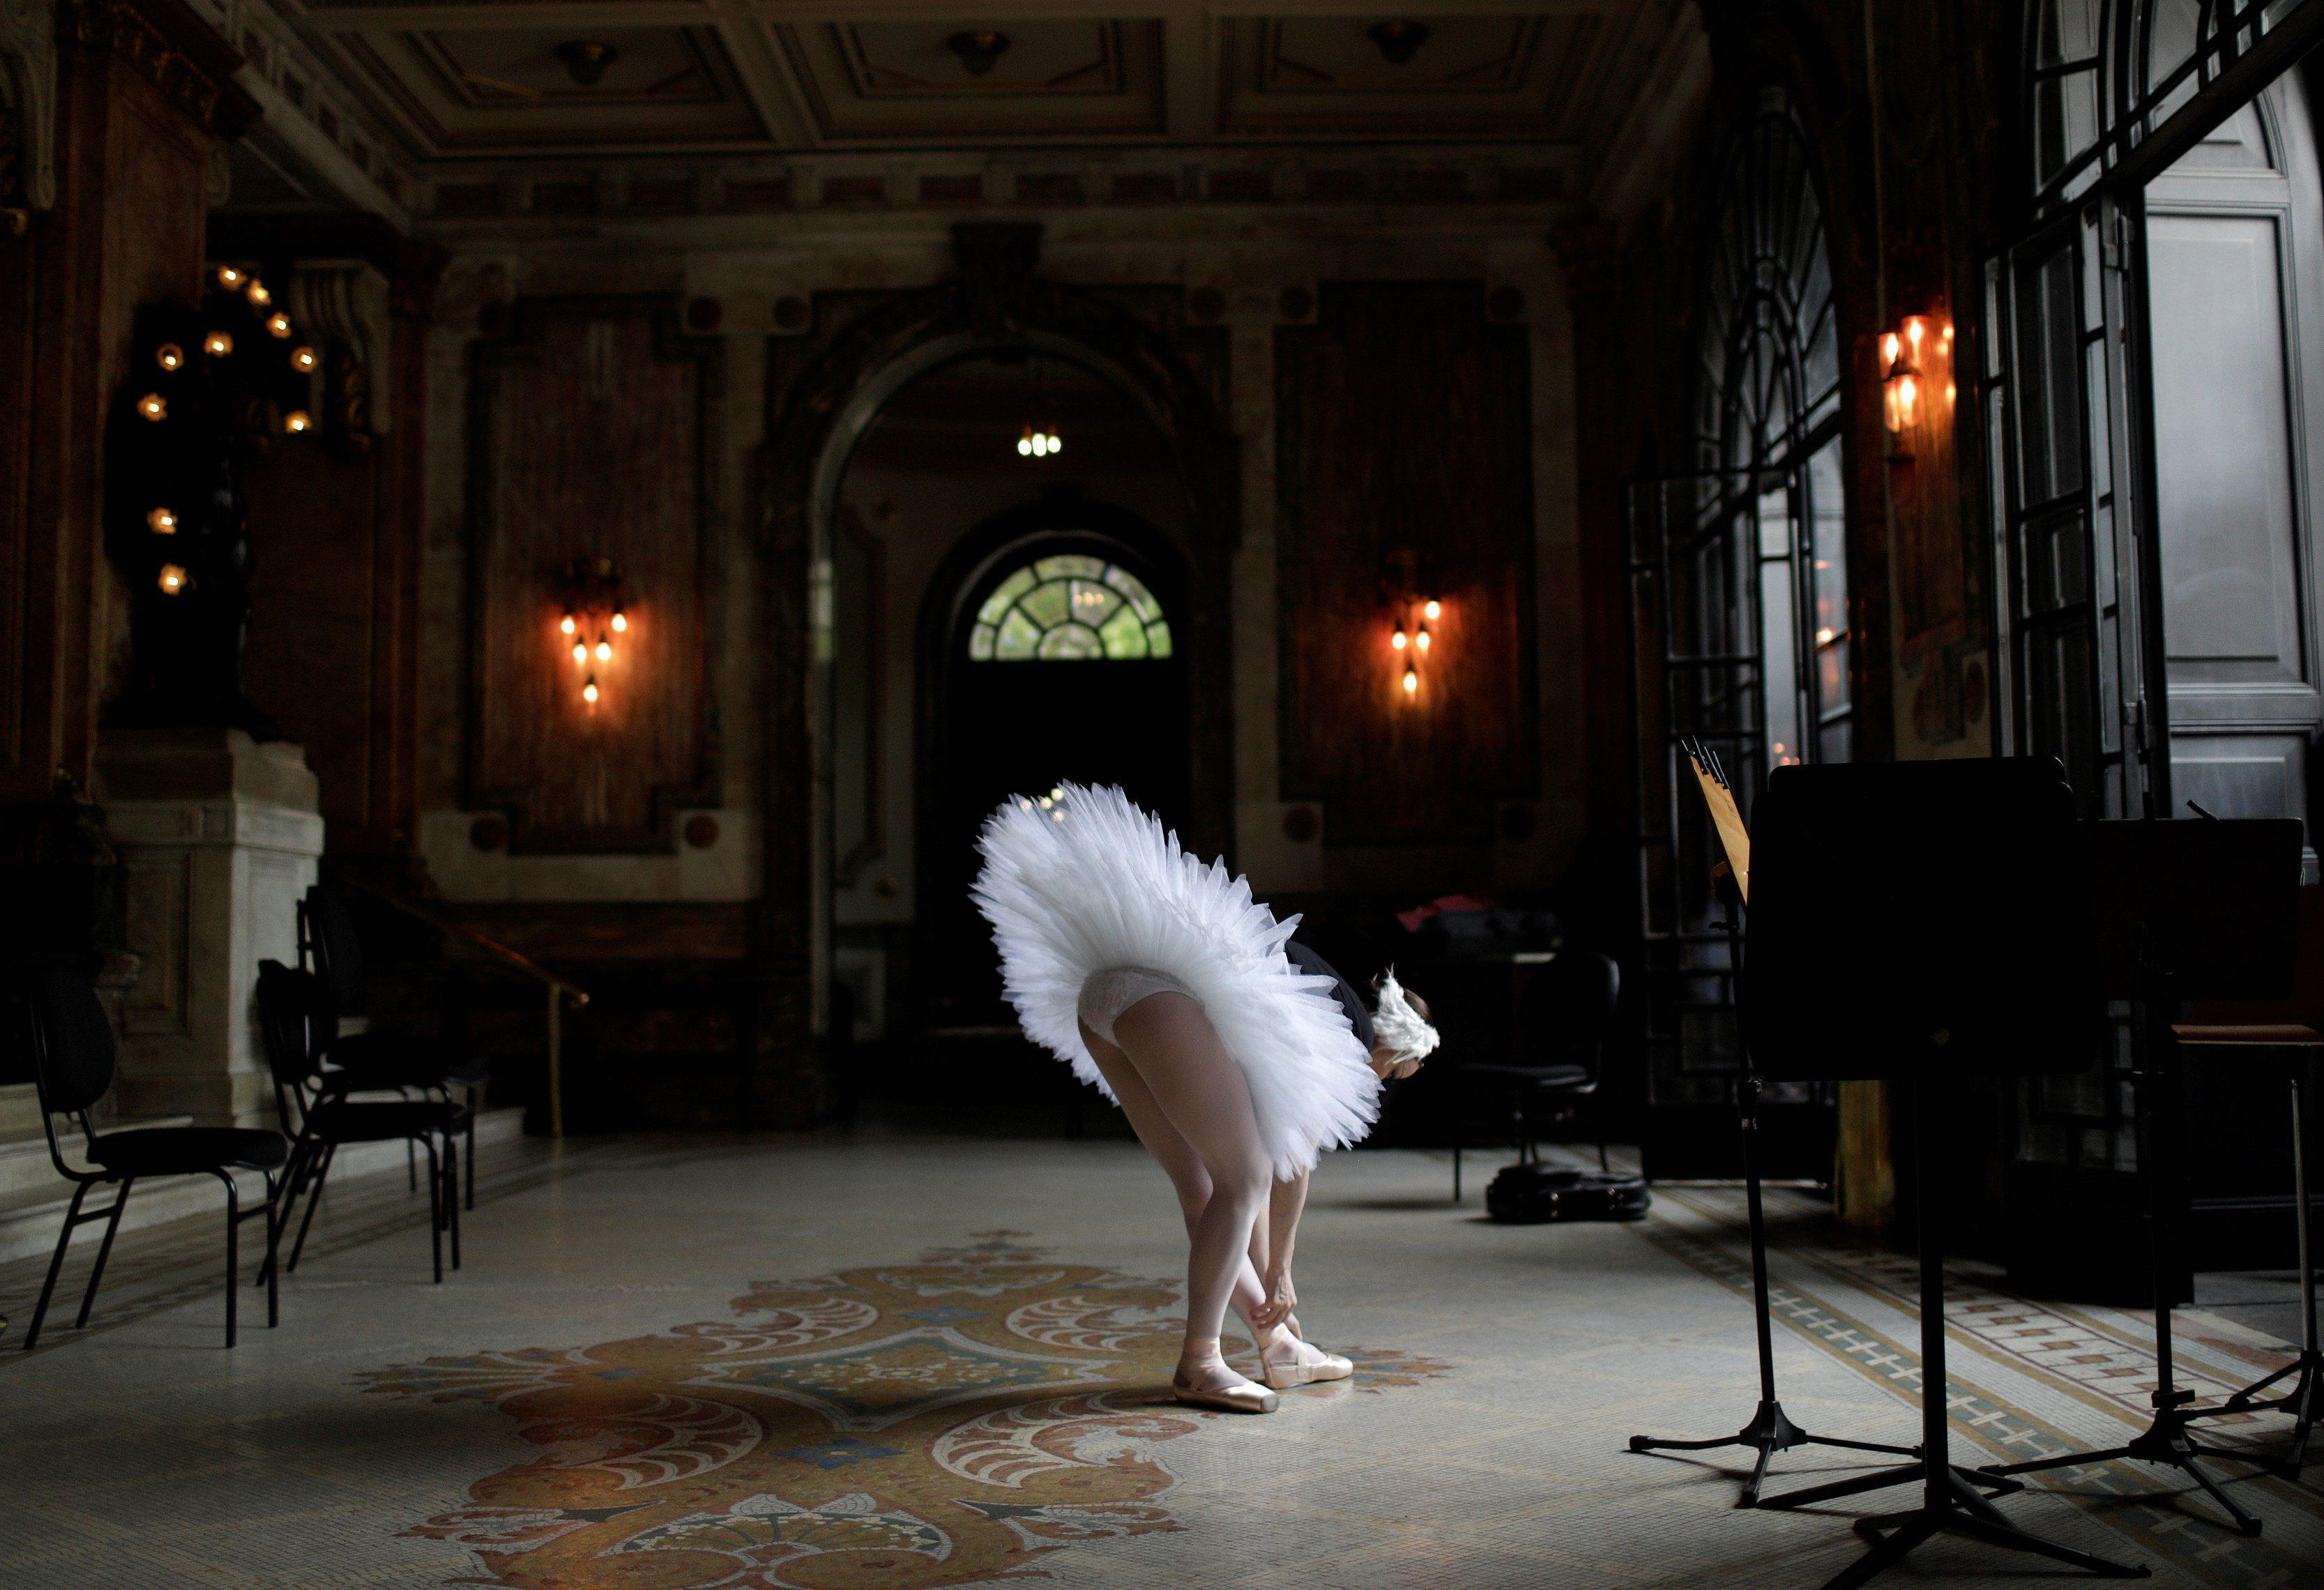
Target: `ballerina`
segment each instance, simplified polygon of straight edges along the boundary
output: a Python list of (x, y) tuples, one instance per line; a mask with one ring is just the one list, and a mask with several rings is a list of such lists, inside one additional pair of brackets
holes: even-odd
[[(1342, 980), (1296, 968), (1285, 948), (1297, 920), (1279, 923), (1221, 863), (1200, 864), (1119, 789), (1063, 785), (1038, 800), (1016, 797), (989, 818), (979, 844), (986, 862), (973, 892), (1001, 952), (1005, 990), (1027, 1034), (1118, 1104), (1176, 1188), (1190, 1238), (1186, 1332), (1172, 1390), (1179, 1401), (1232, 1411), (1273, 1412), (1279, 1389), (1351, 1374), (1351, 1361), (1309, 1345), (1297, 1330), (1288, 1265), (1308, 1176), (1321, 1150), (1357, 1142), (1374, 1121), (1382, 1073), (1404, 1063), (1397, 1049), (1379, 1056), (1360, 1037), (1338, 994)], [(1224, 1363), (1219, 1338), (1231, 1305), (1250, 1330), (1268, 1385), (1255, 1385)]]

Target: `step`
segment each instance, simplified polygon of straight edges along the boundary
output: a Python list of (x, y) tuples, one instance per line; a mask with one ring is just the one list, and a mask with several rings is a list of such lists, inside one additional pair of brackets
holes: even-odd
[(28, 1137), (39, 1137), (42, 1133), (41, 1116), (36, 1090), (32, 1083), (0, 1086), (0, 1142)]
[[(36, 1194), (52, 1197), (62, 1180), (53, 1167), (47, 1139), (36, 1123), (31, 1135), (0, 1142), (0, 1206), (24, 1195)], [(191, 1125), (192, 1116), (179, 1115), (106, 1123), (104, 1131)], [(65, 1146), (68, 1162), (78, 1169), (88, 1169), (86, 1158), (75, 1150), (80, 1139), (78, 1128), (60, 1121), (60, 1142)]]
[[(44, 1181), (0, 1197), (0, 1263), (50, 1255), (71, 1197), (71, 1188), (48, 1165), (45, 1142), (36, 1143)], [(123, 1215), (122, 1235), (193, 1215), (216, 1214), (223, 1210), (223, 1190), (215, 1177), (201, 1175), (140, 1179)], [(330, 1176), (334, 1186), (351, 1177), (405, 1172), (404, 1143), (397, 1141), (347, 1145), (339, 1151)], [(523, 1109), (519, 1105), (482, 1111), (475, 1128), (479, 1151), (523, 1137)], [(235, 1173), (245, 1201), (263, 1196), (263, 1179), (255, 1172)], [(105, 1223), (92, 1220), (74, 1233), (75, 1247), (100, 1241)], [(101, 1208), (111, 1192), (100, 1186), (92, 1189), (88, 1199)]]

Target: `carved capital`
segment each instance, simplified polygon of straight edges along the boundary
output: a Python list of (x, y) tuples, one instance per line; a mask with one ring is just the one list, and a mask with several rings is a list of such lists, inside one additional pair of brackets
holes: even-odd
[(288, 291), (288, 308), (295, 321), (344, 353), (344, 362), (336, 357), (326, 372), (339, 430), (351, 436), (386, 432), (391, 427), (393, 396), (389, 321), (392, 291), (388, 279), (369, 263), (360, 259), (294, 260)]

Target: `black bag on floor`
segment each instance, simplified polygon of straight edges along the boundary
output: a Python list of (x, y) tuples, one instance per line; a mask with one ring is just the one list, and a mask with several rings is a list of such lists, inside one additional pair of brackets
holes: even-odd
[(1577, 1220), (1634, 1220), (1645, 1217), (1652, 1199), (1642, 1178), (1635, 1174), (1598, 1172), (1519, 1162), (1506, 1167), (1494, 1175), (1485, 1194), (1489, 1216), (1499, 1223), (1525, 1224)]

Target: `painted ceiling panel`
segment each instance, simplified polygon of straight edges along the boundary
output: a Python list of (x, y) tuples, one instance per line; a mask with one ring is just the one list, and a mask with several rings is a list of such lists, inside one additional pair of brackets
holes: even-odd
[(632, 28), (549, 31), (490, 28), (341, 35), (339, 44), (436, 152), (449, 153), (498, 152), (508, 149), (719, 144), (760, 140), (766, 134), (716, 33), (708, 29)]

